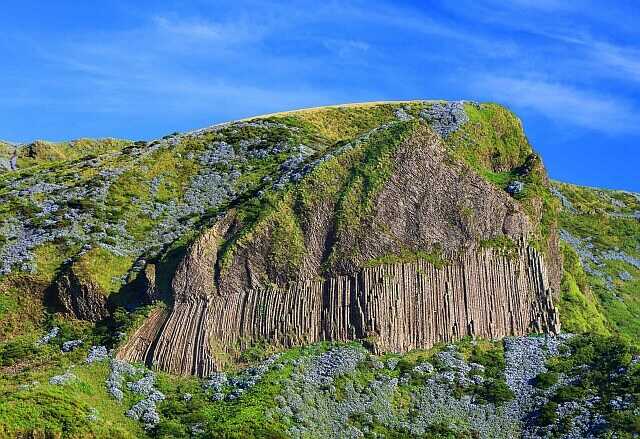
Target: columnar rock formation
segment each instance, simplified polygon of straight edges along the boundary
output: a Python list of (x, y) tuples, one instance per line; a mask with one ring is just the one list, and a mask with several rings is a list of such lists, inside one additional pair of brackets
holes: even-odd
[[(323, 340), (365, 339), (378, 352), (427, 348), (440, 341), (451, 341), (467, 335), (492, 338), (531, 332), (558, 332), (559, 324), (552, 297), (558, 290), (560, 265), (553, 223), (548, 225), (548, 240), (536, 240), (540, 206), (528, 213), (511, 196), (451, 156), (441, 138), (426, 124), (384, 125), (325, 161), (288, 188), (286, 194), (267, 204), (266, 211), (251, 222), (241, 206), (226, 211), (218, 222), (193, 242), (175, 272), (171, 286), (173, 302), (171, 311), (154, 313), (120, 351), (121, 358), (144, 362), (173, 373), (206, 376), (257, 342), (288, 347)], [(443, 253), (446, 263), (439, 269), (426, 260)], [(534, 241), (541, 245), (545, 258), (529, 244)]]
[(469, 252), (439, 269), (425, 261), (387, 265), (363, 269), (356, 275), (294, 284), (285, 289), (275, 287), (249, 290), (226, 296), (213, 295), (208, 298), (196, 295), (178, 300), (169, 315), (164, 311), (156, 311), (120, 351), (120, 356), (129, 360), (146, 362), (171, 373), (207, 375), (219, 368), (219, 361), (258, 341), (266, 341), (274, 345), (288, 346), (324, 340), (368, 339), (377, 351), (401, 351), (429, 347), (438, 342), (454, 340), (466, 335), (493, 338), (508, 335), (521, 335), (533, 331), (558, 332), (559, 324), (541, 255), (531, 247), (523, 247), (515, 257), (502, 255), (497, 251), (489, 249)]
[[(414, 125), (393, 148), (384, 137), (370, 137), (370, 159), (385, 150), (392, 165), (368, 200), (362, 201), (358, 182), (369, 177), (357, 174), (358, 164), (337, 156), (332, 166), (342, 167), (342, 177), (328, 186), (312, 172), (297, 186), (300, 191), (313, 191), (315, 196), (306, 198), (294, 189), (254, 225), (243, 223), (242, 212), (230, 208), (215, 225), (196, 238), (177, 268), (171, 285), (173, 301), (170, 311), (155, 311), (119, 352), (120, 357), (143, 362), (173, 373), (206, 376), (257, 342), (286, 347), (324, 340), (366, 339), (376, 351), (406, 351), (456, 339), (468, 335), (491, 338), (525, 334), (532, 331), (555, 332), (559, 329), (558, 317), (552, 301), (559, 282), (554, 238), (545, 250), (550, 262), (529, 245), (536, 226), (515, 200), (463, 164), (451, 159), (439, 135), (425, 125)], [(345, 201), (344, 194), (355, 194), (354, 199), (369, 205), (366, 215), (352, 208), (354, 201)], [(425, 260), (441, 251), (447, 261), (440, 269)], [(294, 202), (301, 199), (309, 200), (302, 208)], [(501, 243), (509, 248), (490, 248)]]

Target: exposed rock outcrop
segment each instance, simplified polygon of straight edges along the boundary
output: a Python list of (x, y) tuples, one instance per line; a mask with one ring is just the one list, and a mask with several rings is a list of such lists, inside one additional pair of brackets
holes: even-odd
[(469, 120), (464, 108), (463, 102), (437, 102), (420, 112), (421, 116), (429, 122), (435, 131), (443, 137), (446, 137), (457, 130), (461, 126)]
[[(220, 245), (237, 226), (233, 210), (195, 241), (178, 267), (172, 283), (174, 306), (168, 314), (155, 312), (122, 349), (119, 356), (130, 361), (142, 361), (169, 372), (205, 376), (220, 368), (224, 358), (235, 357), (245, 348), (262, 340), (282, 347), (324, 340), (368, 339), (376, 351), (401, 351), (432, 346), (436, 342), (454, 340), (466, 335), (495, 338), (507, 335), (522, 335), (531, 331), (558, 332), (559, 324), (552, 297), (558, 286), (549, 277), (543, 256), (527, 244), (534, 226), (517, 202), (465, 166), (450, 159), (439, 137), (426, 125), (418, 125), (392, 152), (393, 169), (375, 194), (363, 220), (347, 228), (341, 223), (340, 201), (331, 196), (318, 196), (294, 222), (299, 222), (304, 247), (299, 270), (283, 271), (274, 259), (273, 237), (277, 229), (266, 219), (238, 244), (227, 265), (219, 263)], [(418, 256), (411, 263), (393, 262), (371, 267), (389, 255), (420, 254), (438, 249), (449, 262), (440, 269)], [(514, 253), (508, 255), (500, 249), (481, 248), (480, 241), (502, 238), (514, 243)], [(342, 192), (348, 192), (353, 178), (345, 177)], [(313, 172), (306, 181), (314, 187)]]
[(135, 286), (142, 294), (142, 299), (144, 302), (149, 304), (161, 298), (161, 293), (158, 289), (156, 283), (156, 273), (157, 267), (153, 264), (147, 264), (139, 275)]
[(209, 347), (208, 328), (214, 315), (209, 308), (215, 289), (215, 275), (214, 270), (217, 260), (218, 241), (223, 238), (234, 218), (232, 210), (222, 220), (196, 240), (178, 267), (171, 287), (175, 293), (173, 308), (170, 313), (156, 310), (149, 317), (144, 324), (120, 351), (120, 358), (132, 361), (148, 361), (165, 370), (186, 374), (195, 374), (204, 376), (216, 369)]
[(401, 351), (429, 347), (438, 342), (455, 340), (467, 335), (490, 338), (512, 335), (522, 335), (532, 331), (556, 333), (560, 328), (544, 266), (544, 260), (537, 251), (529, 247), (520, 251), (517, 257), (502, 256), (493, 250), (470, 252), (440, 269), (425, 261), (365, 268), (357, 275), (294, 284), (287, 288), (275, 287), (249, 290), (226, 296), (198, 296), (177, 302), (169, 315), (162, 311), (155, 311), (119, 353), (120, 357), (132, 361), (143, 361), (173, 373), (207, 376), (219, 366), (216, 359), (219, 354), (232, 355), (255, 342), (264, 340), (285, 347), (322, 340), (336, 340), (369, 339), (376, 351)]
[[(235, 251), (232, 262), (218, 281), (218, 290), (222, 295), (232, 294), (270, 273), (275, 273), (269, 280), (281, 284), (311, 279), (320, 276), (327, 278), (345, 275), (354, 275), (369, 261), (381, 256), (409, 251), (430, 251), (438, 248), (444, 255), (452, 255), (477, 245), (479, 241), (504, 236), (517, 242), (531, 238), (533, 224), (518, 202), (464, 165), (450, 159), (440, 137), (425, 125), (420, 125), (394, 150), (391, 160), (395, 165), (392, 173), (371, 202), (373, 206), (362, 221), (353, 227), (341, 227), (340, 217), (349, 214), (338, 210), (353, 201), (340, 200), (335, 194), (316, 197), (298, 217), (304, 237), (304, 252), (299, 269), (286, 276), (271, 256), (270, 242), (274, 231), (267, 225), (255, 231), (253, 239), (244, 241)], [(307, 183), (312, 191), (316, 191), (324, 182), (315, 180), (311, 173)], [(340, 191), (347, 193), (352, 176), (346, 175)], [(551, 288), (556, 291), (560, 280), (553, 278)]]
[(55, 297), (59, 305), (63, 311), (79, 319), (94, 321), (98, 321), (108, 317), (107, 297), (98, 285), (92, 281), (81, 279), (76, 274), (73, 269), (69, 269), (59, 277), (53, 287)]
[(5, 171), (13, 171), (17, 169), (17, 146), (13, 145), (0, 140), (0, 172)]

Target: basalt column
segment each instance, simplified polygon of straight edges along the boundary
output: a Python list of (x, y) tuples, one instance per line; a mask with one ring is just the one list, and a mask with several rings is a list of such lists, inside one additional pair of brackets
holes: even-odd
[(517, 254), (507, 256), (493, 249), (470, 251), (438, 269), (427, 261), (385, 265), (363, 269), (356, 275), (293, 284), (286, 288), (272, 287), (253, 288), (227, 296), (196, 294), (177, 301), (168, 317), (164, 317), (164, 311), (155, 313), (120, 351), (121, 358), (146, 361), (161, 369), (175, 373), (205, 376), (220, 367), (217, 358), (237, 356), (242, 349), (258, 341), (285, 347), (325, 340), (349, 340), (367, 338), (376, 351), (405, 351), (417, 348), (427, 348), (438, 342), (452, 341), (467, 335), (489, 338), (525, 334), (532, 331), (555, 333), (559, 330), (558, 315), (553, 303), (542, 256), (532, 247), (522, 247)]

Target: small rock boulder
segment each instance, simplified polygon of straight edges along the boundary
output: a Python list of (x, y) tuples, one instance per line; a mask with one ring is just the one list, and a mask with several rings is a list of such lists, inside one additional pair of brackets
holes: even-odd
[(98, 285), (90, 281), (86, 281), (79, 278), (72, 268), (70, 269), (57, 280), (54, 286), (54, 293), (57, 300), (63, 311), (81, 320), (96, 321), (102, 320), (109, 315), (107, 307), (107, 297)]
[(523, 182), (516, 180), (512, 181), (506, 189), (509, 194), (513, 195), (517, 195), (523, 192), (525, 185)]

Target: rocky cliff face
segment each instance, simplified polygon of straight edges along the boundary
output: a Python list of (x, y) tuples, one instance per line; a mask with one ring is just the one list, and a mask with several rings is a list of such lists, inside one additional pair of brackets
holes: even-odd
[[(552, 300), (558, 284), (550, 281), (543, 255), (528, 245), (535, 227), (520, 205), (505, 192), (498, 190), (463, 163), (452, 161), (440, 136), (424, 124), (405, 124), (399, 133), (396, 126), (383, 127), (363, 140), (363, 153), (375, 169), (390, 164), (377, 182), (356, 164), (351, 169), (346, 155), (358, 150), (344, 148), (340, 155), (318, 165), (275, 202), (274, 210), (250, 225), (240, 224), (238, 212), (232, 210), (193, 244), (178, 267), (172, 283), (174, 305), (169, 315), (155, 315), (135, 334), (121, 352), (124, 359), (146, 362), (173, 373), (207, 375), (221, 367), (221, 362), (259, 341), (286, 347), (323, 340), (367, 339), (376, 351), (405, 351), (468, 335), (494, 338), (537, 331), (557, 333), (560, 324)], [(391, 131), (395, 143), (381, 153), (381, 143)], [(330, 190), (326, 190), (320, 177), (333, 171)], [(294, 225), (282, 236), (283, 221)], [(232, 251), (226, 244), (238, 235)], [(286, 260), (278, 260), (284, 248)], [(339, 167), (343, 164), (348, 172), (341, 173)]]
[(61, 310), (76, 317), (94, 321), (108, 319), (118, 305), (132, 309), (141, 302), (166, 301), (168, 307), (156, 310), (120, 349), (119, 357), (145, 362), (173, 373), (207, 375), (257, 342), (286, 347), (321, 340), (365, 339), (374, 351), (404, 351), (470, 335), (493, 337), (537, 331), (556, 332), (559, 324), (554, 305), (562, 273), (555, 219), (556, 199), (551, 196), (544, 167), (527, 142), (518, 119), (499, 105), (419, 101), (415, 102), (324, 108), (220, 125), (151, 142), (81, 141), (58, 144), (38, 143), (16, 147), (14, 165), (0, 180), (0, 198), (6, 209), (0, 209), (0, 273), (14, 279), (27, 272), (51, 282)]
[(109, 314), (107, 308), (107, 300), (100, 287), (93, 282), (81, 280), (73, 270), (70, 270), (63, 275), (59, 277), (53, 288), (55, 296), (58, 301), (58, 305), (67, 313), (75, 316), (81, 319), (92, 321), (98, 321), (106, 318)]
[(170, 313), (155, 311), (120, 351), (119, 357), (129, 361), (144, 362), (175, 374), (194, 374), (206, 376), (219, 369), (225, 359), (262, 340), (283, 347), (307, 344), (323, 340), (340, 341), (363, 339), (377, 352), (404, 352), (470, 336), (490, 338), (539, 332), (555, 333), (559, 331), (559, 323), (542, 258), (533, 248), (527, 248), (514, 257), (506, 257), (491, 250), (466, 254), (439, 268), (426, 261), (386, 265), (363, 269), (354, 276), (341, 276), (329, 279), (296, 283), (287, 288), (269, 287), (250, 289), (223, 296), (213, 292), (209, 298), (197, 295), (177, 299)]

